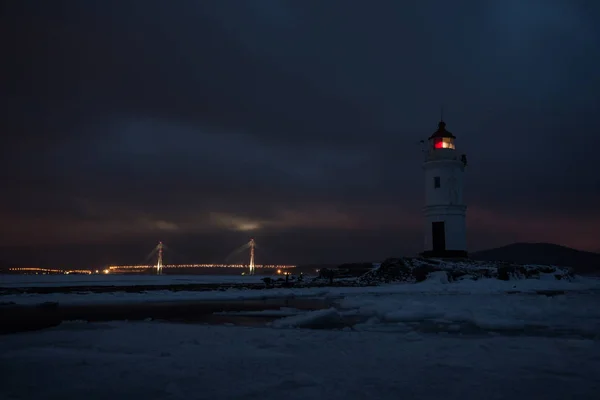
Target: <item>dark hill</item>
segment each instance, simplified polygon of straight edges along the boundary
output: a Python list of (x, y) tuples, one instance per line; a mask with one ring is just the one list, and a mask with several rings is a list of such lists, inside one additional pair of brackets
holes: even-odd
[(516, 243), (498, 248), (481, 251), (470, 254), (470, 258), (477, 260), (488, 261), (506, 261), (523, 264), (539, 264), (572, 267), (577, 274), (600, 274), (600, 254), (584, 251), (582, 251), (559, 245), (546, 243)]

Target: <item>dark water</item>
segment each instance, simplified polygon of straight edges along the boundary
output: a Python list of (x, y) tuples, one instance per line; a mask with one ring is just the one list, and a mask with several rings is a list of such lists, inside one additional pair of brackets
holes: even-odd
[[(307, 311), (326, 309), (336, 306), (337, 299), (307, 298), (273, 299), (221, 301), (190, 301), (154, 302), (134, 304), (104, 304), (72, 305), (46, 304), (42, 306), (20, 306), (8, 305), (0, 306), (0, 333), (14, 333), (57, 326), (63, 322), (75, 320), (93, 322), (120, 321), (142, 321), (147, 320), (177, 323), (244, 326), (245, 327), (266, 327), (279, 318), (295, 314), (248, 314), (247, 312), (288, 309)], [(342, 315), (335, 319), (316, 322), (302, 327), (310, 329), (345, 329), (365, 331), (394, 332), (416, 332), (422, 334), (437, 334), (470, 337), (494, 335), (510, 336), (563, 337), (585, 338), (600, 341), (600, 326), (596, 329), (586, 329), (565, 325), (550, 326), (530, 324), (519, 326), (499, 328), (483, 328), (470, 321), (443, 321), (427, 319), (400, 323), (381, 321), (368, 316)], [(589, 295), (583, 300), (600, 303), (600, 297)], [(590, 320), (589, 326), (600, 325), (600, 321)]]
[[(387, 323), (378, 321), (372, 324), (362, 325), (368, 322), (369, 318), (361, 316), (343, 316), (331, 321), (319, 322), (302, 326), (303, 329), (319, 329), (332, 330), (347, 329), (359, 331), (370, 331), (400, 333), (416, 332), (422, 334), (437, 334), (470, 337), (487, 337), (491, 335), (506, 336), (519, 336), (540, 337), (583, 338), (593, 340), (600, 340), (600, 332), (583, 331), (576, 329), (549, 327), (545, 326), (527, 325), (521, 328), (487, 329), (482, 328), (470, 322), (450, 323), (443, 323), (427, 320), (405, 323), (401, 324), (404, 328), (399, 328), (399, 323)], [(274, 321), (285, 316), (234, 315), (211, 315), (194, 316), (189, 318), (177, 318), (158, 321), (166, 322), (217, 325), (227, 325), (249, 327), (267, 327)]]
[[(292, 308), (300, 310), (317, 310), (331, 307), (335, 301), (315, 298), (291, 298), (287, 299), (238, 300), (230, 301), (189, 301), (151, 302), (127, 304), (93, 304), (61, 305), (57, 303), (46, 303), (42, 305), (32, 306), (4, 305), (0, 307), (0, 333), (12, 333), (45, 328), (55, 326), (64, 321), (77, 321), (99, 322), (125, 320), (134, 321), (151, 319), (155, 320), (179, 322), (214, 323), (235, 323), (238, 319), (233, 318), (233, 322), (229, 322), (227, 318), (215, 315), (216, 313), (253, 311), (276, 310), (283, 308)], [(251, 321), (259, 321), (257, 318)], [(261, 321), (271, 322), (265, 319)], [(253, 322), (254, 327), (258, 324)]]

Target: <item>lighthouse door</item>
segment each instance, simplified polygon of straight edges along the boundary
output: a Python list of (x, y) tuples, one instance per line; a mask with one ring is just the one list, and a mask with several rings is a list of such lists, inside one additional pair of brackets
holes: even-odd
[(433, 251), (436, 252), (444, 251), (446, 246), (445, 239), (445, 222), (432, 222), (432, 237)]

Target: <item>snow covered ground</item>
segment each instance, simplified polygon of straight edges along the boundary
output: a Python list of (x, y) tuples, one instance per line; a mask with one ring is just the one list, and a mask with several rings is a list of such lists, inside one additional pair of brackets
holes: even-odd
[[(132, 303), (156, 301), (230, 300), (301, 297), (336, 297), (361, 294), (416, 294), (420, 293), (435, 294), (481, 294), (504, 293), (514, 291), (526, 293), (542, 290), (587, 291), (600, 291), (600, 279), (584, 278), (580, 277), (572, 281), (549, 279), (527, 279), (511, 281), (503, 281), (495, 279), (484, 279), (476, 281), (464, 280), (450, 283), (439, 279), (435, 272), (429, 280), (419, 283), (403, 283), (385, 284), (380, 286), (360, 287), (280, 288), (259, 290), (233, 289), (222, 291), (174, 291), (164, 290), (141, 293), (116, 292), (102, 293), (81, 292), (77, 293), (23, 294), (0, 295), (0, 302), (13, 302), (19, 304), (33, 304), (50, 301), (65, 304), (106, 303)], [(255, 276), (250, 278), (259, 281), (259, 277)]]
[[(331, 308), (306, 312), (294, 309), (225, 313), (245, 317), (245, 323), (253, 317), (269, 317), (254, 327), (146, 322), (121, 322), (99, 323), (67, 322), (55, 328), (35, 332), (4, 335), (0, 341), (0, 399), (145, 399), (400, 399), (596, 399), (600, 384), (600, 280), (579, 278), (571, 282), (553, 279), (502, 281), (491, 279), (448, 282), (434, 273), (427, 281), (415, 284), (392, 284), (373, 287), (340, 287), (192, 292), (153, 291), (144, 293), (2, 295), (0, 302), (35, 303), (50, 301), (65, 303), (119, 303), (188, 300), (231, 300), (269, 298), (317, 297), (331, 299)], [(566, 291), (562, 294), (550, 296), (535, 294), (540, 290)]]
[(147, 285), (190, 284), (215, 283), (260, 283), (265, 276), (259, 275), (250, 276), (234, 275), (130, 275), (108, 274), (86, 275), (18, 275), (0, 274), (0, 287), (32, 287), (49, 286), (53, 287), (66, 286), (114, 286)]
[(446, 399), (528, 399), (596, 399), (600, 389), (600, 342), (586, 339), (493, 335), (476, 336), (420, 333), (410, 330), (390, 332), (255, 328), (171, 324), (150, 322), (131, 323), (116, 322), (102, 324), (68, 323), (46, 331), (4, 336), (0, 342), (0, 398), (4, 400), (29, 399), (65, 400), (74, 399), (229, 399), (370, 399)]

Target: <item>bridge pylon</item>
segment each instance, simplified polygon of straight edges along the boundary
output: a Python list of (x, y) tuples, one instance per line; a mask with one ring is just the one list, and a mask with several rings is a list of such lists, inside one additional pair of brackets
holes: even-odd
[(156, 267), (157, 275), (158, 275), (162, 274), (163, 264), (163, 250), (164, 246), (162, 242), (158, 242), (160, 243), (157, 246), (157, 251), (158, 255)]
[(249, 273), (250, 275), (254, 275), (255, 271), (255, 242), (254, 238), (251, 238), (249, 243), (250, 249), (250, 254)]

